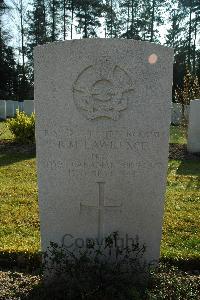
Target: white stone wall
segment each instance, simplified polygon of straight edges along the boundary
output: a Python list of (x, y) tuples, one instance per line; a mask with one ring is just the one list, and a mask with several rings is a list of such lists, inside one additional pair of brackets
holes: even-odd
[(171, 110), (171, 123), (174, 125), (179, 125), (181, 121), (181, 116), (182, 114), (181, 109), (182, 111), (181, 106), (181, 104), (179, 103), (172, 103)]

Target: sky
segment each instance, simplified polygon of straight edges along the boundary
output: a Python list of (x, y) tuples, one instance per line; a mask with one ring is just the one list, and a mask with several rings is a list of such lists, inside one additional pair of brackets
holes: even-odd
[[(9, 43), (10, 45), (16, 47), (14, 48), (18, 48), (21, 46), (21, 42), (20, 27), (19, 28), (20, 22), (20, 16), (18, 12), (17, 11), (16, 6), (20, 7), (19, 6), (20, 4), (20, 0), (5, 0), (6, 4), (12, 8), (10, 11), (3, 16), (3, 23), (5, 28), (10, 34), (11, 38)], [(162, 25), (159, 29), (160, 37), (161, 44), (164, 44), (165, 40), (165, 36), (167, 32), (167, 30), (171, 25), (172, 24), (167, 24), (163, 26)], [(31, 5), (29, 4), (32, 0), (23, 0), (23, 6), (25, 11), (27, 11), (31, 9)], [(103, 38), (105, 34), (103, 28), (99, 31), (99, 36)], [(73, 36), (75, 39), (80, 38), (80, 35), (76, 34), (75, 29), (74, 32)], [(68, 40), (71, 37), (67, 37)], [(17, 51), (16, 49), (16, 53), (17, 55)], [(25, 42), (26, 44), (26, 39)]]
[[(20, 45), (20, 34), (18, 29), (19, 29), (20, 20), (20, 16), (15, 6), (19, 6), (21, 1), (17, 0), (5, 0), (6, 4), (10, 7), (12, 8), (9, 12), (4, 15), (3, 20), (5, 28), (9, 31), (11, 36), (12, 36), (12, 40), (10, 42), (12, 45), (16, 46)], [(165, 39), (164, 38), (165, 35), (167, 30), (167, 26), (163, 26), (160, 28), (161, 42), (162, 43), (164, 43)], [(30, 0), (23, 0), (23, 5), (26, 12), (30, 9), (31, 9)], [(99, 35), (103, 38), (105, 34), (103, 29), (101, 28)], [(80, 35), (76, 34), (75, 30), (74, 32), (74, 38), (80, 38)]]

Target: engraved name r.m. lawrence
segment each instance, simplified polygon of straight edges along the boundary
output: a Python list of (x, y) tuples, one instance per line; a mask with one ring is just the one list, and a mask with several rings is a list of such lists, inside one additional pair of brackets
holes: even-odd
[(94, 66), (90, 66), (84, 69), (78, 76), (73, 86), (73, 91), (74, 101), (79, 111), (89, 120), (105, 118), (113, 120), (118, 120), (120, 116), (120, 112), (128, 108), (128, 102), (132, 92), (133, 92), (133, 84), (131, 79), (127, 72), (117, 65), (108, 70), (103, 69), (99, 71), (100, 66), (96, 67)]

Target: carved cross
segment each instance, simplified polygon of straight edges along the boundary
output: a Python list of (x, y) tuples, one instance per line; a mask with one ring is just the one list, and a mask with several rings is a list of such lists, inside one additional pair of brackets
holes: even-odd
[[(121, 208), (122, 205), (111, 205), (109, 206), (105, 204), (105, 197), (104, 192), (105, 182), (97, 182), (98, 186), (98, 205), (96, 206), (91, 206), (80, 203), (80, 207), (81, 211), (85, 208), (87, 208), (96, 209), (98, 213), (98, 241), (100, 241), (101, 242), (103, 238), (103, 231), (104, 219), (105, 209), (109, 208), (112, 209)], [(120, 210), (121, 212), (121, 209)]]

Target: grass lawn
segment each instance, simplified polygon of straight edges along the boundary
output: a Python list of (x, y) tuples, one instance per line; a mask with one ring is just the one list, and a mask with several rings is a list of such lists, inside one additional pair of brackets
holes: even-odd
[(170, 160), (168, 166), (167, 190), (166, 193), (165, 210), (162, 242), (161, 247), (161, 253), (163, 257), (168, 258), (191, 259), (200, 258), (200, 220), (199, 216), (200, 206), (200, 161), (186, 161)]
[(175, 126), (171, 126), (170, 129), (170, 143), (181, 144), (186, 144), (187, 142), (186, 137), (187, 133), (186, 135), (186, 129), (185, 127)]
[[(37, 194), (36, 171), (36, 164), (34, 155), (19, 153), (12, 153), (0, 152), (0, 196), (1, 200), (0, 209), (1, 228), (0, 231), (0, 252), (27, 252), (36, 253), (40, 248), (40, 241)], [(200, 160), (195, 161), (183, 160), (170, 160), (169, 163), (166, 199), (164, 223), (161, 250), (162, 257), (168, 258), (191, 259), (200, 259), (200, 220), (199, 216), (200, 200)], [(171, 141), (175, 141), (176, 133), (178, 142), (183, 141), (184, 131), (173, 127), (171, 130)]]
[(31, 155), (23, 154), (12, 154), (0, 153), (0, 200), (1, 198), (0, 213), (1, 224), (0, 233), (0, 251), (11, 252), (22, 252), (26, 251), (35, 252), (39, 250), (39, 229), (38, 208), (37, 195), (36, 172), (35, 157), (31, 157)]
[(9, 129), (7, 128), (6, 123), (5, 121), (1, 122), (0, 123), (0, 140), (6, 139), (4, 140), (13, 139), (13, 136)]

